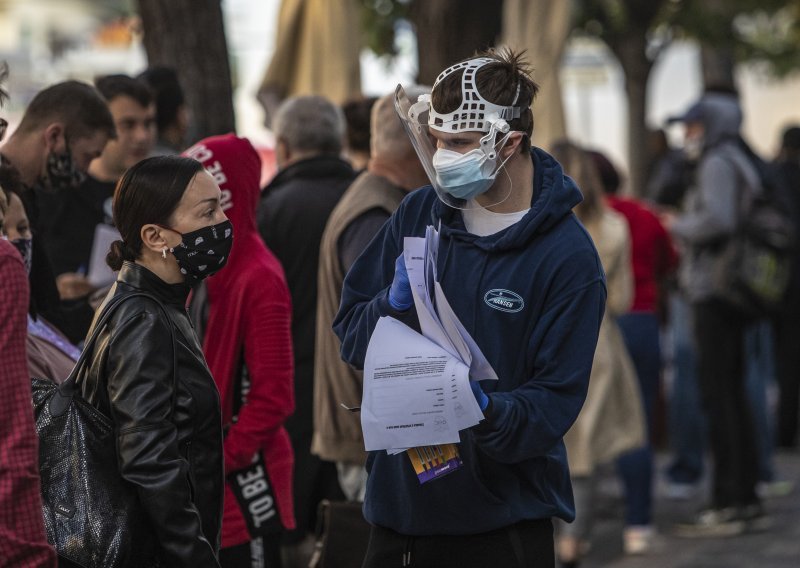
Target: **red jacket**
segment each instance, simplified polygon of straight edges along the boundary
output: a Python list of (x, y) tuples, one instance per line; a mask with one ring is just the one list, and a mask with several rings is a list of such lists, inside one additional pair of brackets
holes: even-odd
[(631, 312), (655, 312), (657, 305), (659, 281), (677, 268), (678, 257), (671, 238), (656, 215), (642, 203), (635, 199), (609, 195), (607, 199), (608, 204), (626, 218), (630, 230), (632, 246), (632, 260), (635, 283), (635, 294)]
[[(283, 526), (291, 530), (295, 525), (292, 496), (293, 451), (283, 422), (294, 411), (293, 360), (291, 333), (291, 301), (282, 266), (266, 247), (257, 232), (255, 214), (260, 192), (260, 159), (248, 140), (231, 135), (206, 138), (184, 153), (202, 162), (208, 172), (214, 176), (222, 191), (222, 207), (234, 226), (233, 246), (226, 268), (207, 280), (209, 311), (203, 346), (208, 365), (220, 392), (223, 424), (230, 427), (224, 442), (224, 456), (226, 475), (250, 465), (255, 452), (262, 450)], [(226, 484), (221, 544), (223, 548), (245, 543), (251, 539), (237, 501)], [(236, 423), (231, 425), (235, 379), (240, 369), (242, 354), (250, 377), (251, 387)]]

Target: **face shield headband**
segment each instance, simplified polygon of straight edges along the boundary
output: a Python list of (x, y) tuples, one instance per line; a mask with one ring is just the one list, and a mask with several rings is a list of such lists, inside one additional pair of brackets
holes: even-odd
[[(484, 132), (477, 149), (471, 151), (483, 153), (480, 160), (482, 175), (487, 188), (491, 186), (496, 175), (505, 163), (497, 164), (497, 154), (507, 142), (510, 129), (508, 121), (519, 118), (523, 109), (517, 106), (520, 88), (519, 81), (511, 106), (498, 105), (483, 98), (477, 88), (475, 79), (478, 69), (494, 61), (487, 58), (478, 58), (450, 66), (437, 77), (433, 89), (450, 74), (462, 70), (461, 85), (462, 99), (458, 108), (448, 113), (437, 112), (431, 105), (431, 95), (423, 95), (415, 102), (409, 101), (402, 87), (398, 86), (395, 95), (396, 109), (432, 184), (441, 200), (451, 207), (462, 209), (476, 206), (467, 199), (454, 196), (438, 177), (433, 158), (436, 153), (436, 141), (431, 131), (447, 134), (456, 134), (464, 132)], [(511, 192), (510, 182), (507, 190), (493, 196), (493, 203), (484, 204), (485, 208), (504, 201)], [(498, 142), (497, 134), (507, 134)]]

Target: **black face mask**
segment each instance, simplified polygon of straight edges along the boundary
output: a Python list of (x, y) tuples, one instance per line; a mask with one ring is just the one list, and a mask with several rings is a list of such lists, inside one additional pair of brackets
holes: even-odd
[(69, 145), (64, 152), (51, 152), (48, 157), (47, 166), (47, 177), (43, 185), (49, 189), (54, 190), (79, 186), (85, 179), (85, 173), (78, 169), (72, 157)]
[(9, 241), (19, 252), (24, 262), (28, 276), (31, 273), (33, 248), (32, 247), (33, 242), (31, 238), (26, 239), (20, 238)]
[(233, 229), (231, 221), (227, 220), (219, 224), (206, 227), (182, 235), (182, 243), (170, 250), (177, 260), (181, 273), (192, 280), (199, 281), (214, 274), (223, 268), (227, 261), (233, 242)]

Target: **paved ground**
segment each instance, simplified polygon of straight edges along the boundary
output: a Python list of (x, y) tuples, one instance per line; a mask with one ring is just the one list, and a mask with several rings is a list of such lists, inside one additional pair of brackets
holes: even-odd
[[(704, 492), (700, 492), (696, 499), (685, 501), (671, 501), (663, 497), (663, 488), (659, 480), (656, 500), (655, 523), (659, 533), (654, 551), (646, 556), (626, 557), (622, 550), (622, 506), (619, 498), (615, 496), (615, 479), (610, 475), (602, 485), (604, 489), (600, 498), (599, 517), (593, 533), (592, 549), (580, 568), (800, 568), (800, 452), (776, 454), (776, 470), (781, 479), (794, 481), (797, 485), (788, 496), (771, 498), (765, 501), (773, 526), (768, 532), (721, 539), (687, 539), (674, 536), (672, 527), (677, 523), (689, 519), (703, 503)], [(666, 456), (658, 456), (662, 471)]]

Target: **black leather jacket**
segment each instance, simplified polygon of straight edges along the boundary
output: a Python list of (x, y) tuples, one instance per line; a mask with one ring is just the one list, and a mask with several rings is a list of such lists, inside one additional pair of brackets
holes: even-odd
[(123, 477), (137, 486), (161, 549), (161, 564), (165, 566), (200, 568), (219, 566), (217, 559), (222, 512), (223, 482), (222, 434), (219, 395), (184, 307), (190, 288), (186, 284), (170, 285), (142, 266), (126, 261), (104, 304), (112, 297), (143, 290), (157, 297), (165, 306), (176, 334), (178, 357), (177, 390), (173, 414), (173, 354), (170, 332), (164, 314), (151, 299), (138, 297), (123, 302), (117, 307), (106, 328), (99, 336), (89, 370), (79, 380), (84, 398), (113, 419), (116, 431), (120, 470)]

